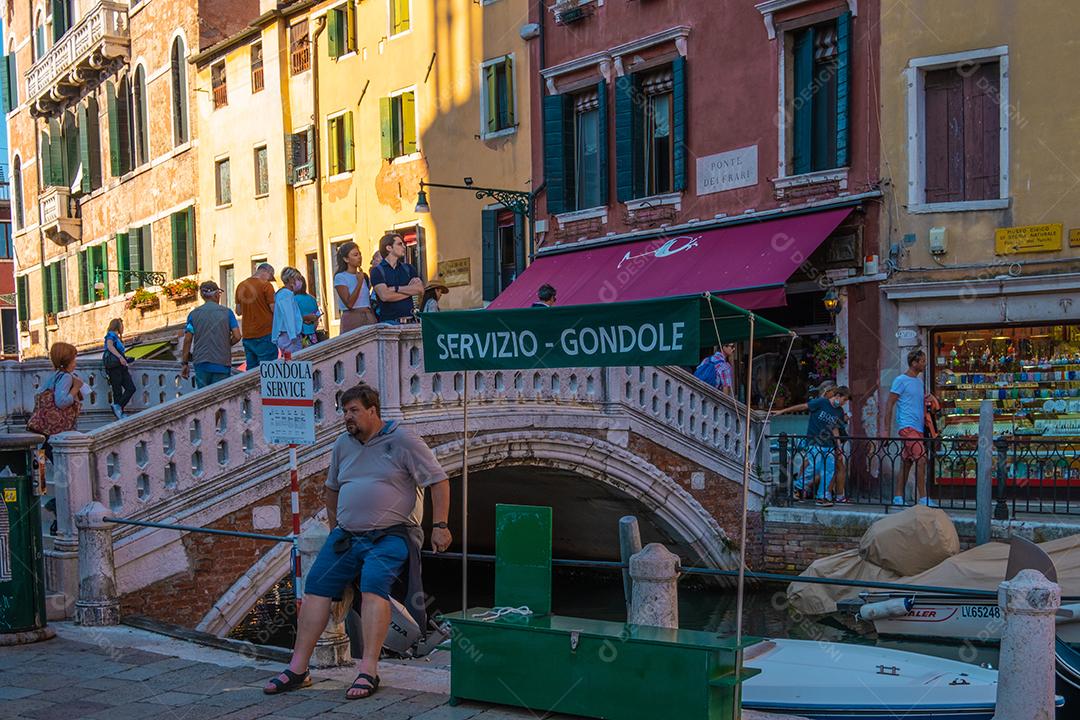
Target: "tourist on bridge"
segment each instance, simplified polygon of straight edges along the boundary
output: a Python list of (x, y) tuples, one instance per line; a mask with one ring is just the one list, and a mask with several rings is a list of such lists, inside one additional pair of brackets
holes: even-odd
[(795, 496), (798, 500), (814, 497), (818, 506), (831, 506), (834, 500), (843, 503), (847, 502), (842, 478), (837, 482), (837, 464), (843, 462), (841, 433), (846, 429), (847, 416), (843, 408), (850, 398), (850, 390), (845, 386), (826, 388), (816, 397), (803, 404), (794, 405), (777, 412), (776, 415), (805, 411), (809, 413), (805, 438), (802, 449), (805, 453), (805, 466), (794, 480)]
[(402, 237), (395, 233), (387, 233), (380, 241), (380, 252), (383, 258), (379, 265), (371, 270), (371, 283), (379, 301), (378, 317), (380, 322), (390, 324), (398, 324), (412, 322), (414, 318), (413, 298), (423, 295), (424, 286), (415, 268), (404, 260), (406, 249)]
[(378, 323), (378, 321), (371, 307), (371, 285), (368, 276), (362, 269), (362, 254), (355, 242), (348, 241), (342, 244), (338, 249), (336, 255), (336, 266), (334, 278), (334, 289), (338, 309), (341, 315), (340, 332), (345, 333), (358, 328)]
[(112, 391), (112, 401), (111, 408), (117, 419), (122, 419), (127, 404), (137, 391), (129, 369), (129, 360), (126, 355), (126, 349), (122, 338), (124, 326), (122, 319), (116, 318), (110, 321), (104, 340), (103, 363)]
[(912, 350), (907, 357), (908, 369), (892, 382), (885, 410), (886, 431), (890, 430), (894, 421), (903, 442), (901, 472), (895, 481), (894, 505), (905, 505), (905, 487), (911, 468), (915, 467), (917, 503), (934, 507), (938, 505), (927, 496), (926, 481), (927, 445), (925, 438), (926, 395), (921, 374), (926, 370), (926, 353), (921, 350)]
[(202, 305), (189, 313), (185, 329), (182, 352), (182, 364), (181, 377), (188, 378), (192, 364), (194, 364), (196, 386), (203, 388), (230, 377), (232, 373), (231, 358), (231, 347), (242, 338), (238, 321), (232, 310), (220, 304), (220, 299), (223, 292), (214, 281), (205, 281), (200, 286), (200, 294), (204, 301)]
[(302, 338), (304, 319), (302, 312), (296, 300), (296, 295), (304, 284), (303, 276), (297, 268), (287, 267), (282, 270), (282, 287), (275, 293), (273, 321), (271, 334), (275, 340), (277, 348), (284, 354), (290, 356), (303, 348)]
[(437, 279), (430, 282), (425, 286), (425, 290), (421, 304), (421, 312), (427, 313), (440, 311), (439, 302), (442, 296), (449, 292), (449, 288), (442, 282)]
[(538, 290), (537, 295), (537, 300), (532, 303), (531, 307), (536, 308), (550, 308), (556, 304), (557, 291), (552, 285), (544, 283)]
[(732, 342), (722, 342), (712, 355), (704, 359), (694, 371), (695, 377), (718, 389), (724, 394), (734, 397), (734, 376), (733, 367), (730, 360), (736, 349), (736, 344)]
[(295, 294), (295, 302), (300, 310), (303, 322), (301, 335), (302, 347), (308, 347), (319, 342), (318, 326), (322, 313), (319, 307), (318, 300), (307, 292), (307, 284), (305, 279), (301, 276), (300, 288)]
[(34, 409), (27, 423), (27, 430), (45, 436), (43, 447), (47, 459), (52, 462), (52, 450), (48, 440), (51, 435), (76, 430), (81, 407), (83, 381), (74, 373), (77, 360), (77, 350), (75, 346), (65, 342), (54, 342), (50, 349), (50, 360), (56, 372), (42, 383), (34, 399)]
[(248, 370), (255, 368), (262, 362), (275, 360), (279, 354), (271, 335), (274, 307), (274, 289), (272, 282), (275, 278), (275, 271), (272, 265), (264, 262), (259, 264), (251, 277), (243, 281), (235, 289), (235, 306), (242, 323), (241, 327), (246, 360), (246, 366)]
[(341, 599), (345, 588), (359, 576), (363, 653), (357, 678), (345, 695), (349, 700), (370, 697), (379, 688), (378, 661), (391, 621), (390, 591), (396, 580), (408, 571), (409, 597), (424, 605), (419, 580), (424, 488), (430, 489), (434, 519), (430, 545), (437, 553), (447, 549), (452, 539), (448, 527), (450, 492), (448, 478), (431, 450), (413, 431), (381, 418), (379, 392), (363, 383), (345, 391), (340, 400), (347, 432), (333, 445), (325, 487), (326, 511), (331, 532), (306, 577), (293, 654), (289, 667), (263, 687), (266, 694), (275, 694), (312, 685), (307, 663), (329, 619), (332, 601)]

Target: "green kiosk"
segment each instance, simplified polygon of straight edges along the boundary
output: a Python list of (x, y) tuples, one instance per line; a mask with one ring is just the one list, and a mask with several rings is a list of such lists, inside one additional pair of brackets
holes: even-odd
[[(712, 295), (603, 304), (531, 309), (441, 312), (422, 315), (425, 372), (464, 371), (463, 412), (462, 611), (443, 616), (452, 626), (451, 701), (474, 700), (524, 707), (536, 713), (564, 713), (619, 720), (672, 716), (685, 720), (728, 720), (740, 716), (740, 684), (756, 672), (742, 666), (742, 650), (758, 641), (741, 633), (743, 577), (738, 578), (737, 630), (734, 636), (560, 616), (551, 613), (552, 510), (548, 507), (498, 505), (496, 509), (495, 610), (468, 606), (468, 371), (582, 367), (662, 365), (697, 366), (701, 348), (718, 344), (719, 338), (750, 341), (751, 358), (754, 338), (792, 334), (783, 328)], [(750, 462), (749, 417), (744, 424), (743, 533)]]

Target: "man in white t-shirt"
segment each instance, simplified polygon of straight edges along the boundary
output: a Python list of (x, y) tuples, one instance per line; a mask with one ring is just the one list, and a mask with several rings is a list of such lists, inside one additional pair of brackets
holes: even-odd
[(894, 505), (904, 505), (905, 485), (913, 464), (916, 472), (916, 496), (920, 505), (937, 506), (935, 502), (928, 498), (926, 490), (926, 464), (927, 446), (925, 440), (925, 390), (921, 375), (926, 369), (926, 353), (921, 350), (913, 350), (907, 356), (908, 370), (894, 380), (891, 386), (885, 412), (887, 431), (891, 430), (894, 417), (899, 436), (903, 441), (901, 473), (895, 480)]

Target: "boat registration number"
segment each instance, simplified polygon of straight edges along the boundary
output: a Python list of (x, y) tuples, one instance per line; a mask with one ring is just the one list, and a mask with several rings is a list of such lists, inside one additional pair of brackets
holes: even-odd
[(1000, 619), (1001, 615), (1001, 610), (999, 606), (993, 605), (977, 605), (973, 606), (961, 606), (961, 617), (972, 618), (987, 618)]

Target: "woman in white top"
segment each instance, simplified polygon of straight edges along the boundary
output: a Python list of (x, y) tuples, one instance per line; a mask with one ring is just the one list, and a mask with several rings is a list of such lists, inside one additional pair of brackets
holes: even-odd
[(279, 349), (284, 353), (295, 353), (302, 349), (303, 316), (295, 298), (295, 294), (303, 283), (303, 276), (297, 268), (287, 267), (282, 270), (281, 277), (282, 287), (275, 293), (272, 334)]
[(361, 269), (362, 255), (356, 243), (351, 241), (342, 244), (337, 251), (334, 285), (338, 309), (341, 313), (340, 332), (343, 333), (379, 322), (369, 304), (371, 289), (367, 274)]
[(440, 309), (438, 303), (442, 296), (449, 292), (448, 287), (437, 278), (426, 285), (424, 294), (422, 299), (421, 312), (425, 313), (432, 312), (438, 312)]

